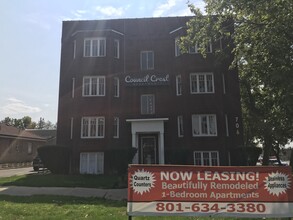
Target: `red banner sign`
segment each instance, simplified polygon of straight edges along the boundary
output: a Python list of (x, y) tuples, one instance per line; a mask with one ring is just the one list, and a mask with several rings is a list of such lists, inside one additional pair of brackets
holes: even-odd
[(291, 187), (292, 181), (291, 167), (287, 166), (281, 167), (219, 167), (195, 166), (186, 166), (130, 165), (128, 173), (128, 202), (127, 211), (130, 216), (141, 215), (165, 215), (200, 216), (222, 216), (245, 217), (293, 217), (293, 191)]

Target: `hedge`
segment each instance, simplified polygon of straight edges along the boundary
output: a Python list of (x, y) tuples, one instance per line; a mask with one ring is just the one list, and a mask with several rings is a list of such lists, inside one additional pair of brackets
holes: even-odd
[(39, 156), (44, 164), (44, 168), (45, 167), (55, 174), (68, 174), (69, 172), (70, 149), (70, 148), (62, 146), (56, 145), (45, 145), (38, 148), (38, 152)]
[(230, 149), (230, 153), (231, 163), (232, 166), (255, 166), (259, 157), (259, 156), (262, 152), (262, 149), (257, 147), (252, 147), (249, 146), (245, 147), (237, 147), (233, 149)]

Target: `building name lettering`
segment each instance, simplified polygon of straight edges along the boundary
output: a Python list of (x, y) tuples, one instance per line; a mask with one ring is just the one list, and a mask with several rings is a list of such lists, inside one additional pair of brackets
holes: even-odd
[(170, 77), (169, 79), (169, 74), (147, 74), (145, 75), (136, 76), (128, 75), (125, 78), (125, 83), (130, 86), (148, 86), (155, 85), (168, 85), (169, 83)]

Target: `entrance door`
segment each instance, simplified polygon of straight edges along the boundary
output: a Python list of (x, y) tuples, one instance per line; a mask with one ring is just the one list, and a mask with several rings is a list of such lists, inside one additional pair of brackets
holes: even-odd
[(141, 144), (140, 153), (141, 158), (140, 163), (143, 164), (156, 164), (157, 162), (157, 148), (156, 139), (157, 139), (155, 135), (151, 135), (153, 136), (141, 136), (140, 140)]

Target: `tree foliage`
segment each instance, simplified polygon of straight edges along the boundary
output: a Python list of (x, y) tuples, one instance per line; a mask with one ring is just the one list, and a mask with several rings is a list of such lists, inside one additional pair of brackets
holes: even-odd
[(284, 145), (293, 139), (293, 0), (205, 0), (206, 6), (206, 14), (204, 15), (191, 4), (189, 7), (195, 16), (187, 23), (187, 35), (181, 38), (181, 44), (183, 48), (200, 41), (200, 50), (205, 56), (205, 45), (208, 40), (230, 39), (222, 50), (216, 51), (216, 57), (222, 57), (225, 49), (229, 48), (233, 51), (234, 58), (232, 66), (238, 68), (240, 79), (245, 136), (245, 145), (251, 145), (257, 141), (263, 145), (264, 149), (264, 163), (266, 164), (270, 155), (274, 152), (278, 155), (279, 147)]
[(6, 119), (1, 120), (0, 123), (4, 123), (8, 125), (16, 127), (22, 129), (56, 129), (56, 125), (49, 121), (45, 121), (44, 118), (40, 118), (39, 122), (36, 122), (32, 121), (32, 118), (28, 116), (24, 116), (23, 118), (19, 119), (7, 117), (4, 118)]

